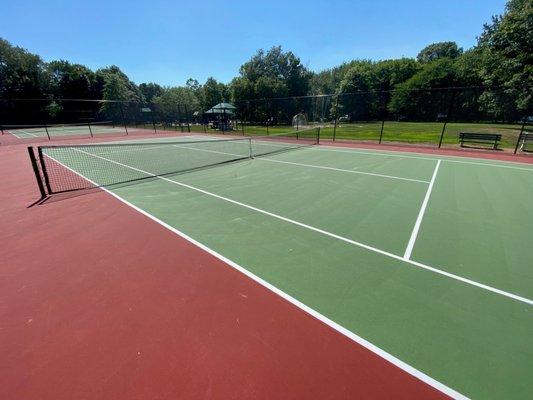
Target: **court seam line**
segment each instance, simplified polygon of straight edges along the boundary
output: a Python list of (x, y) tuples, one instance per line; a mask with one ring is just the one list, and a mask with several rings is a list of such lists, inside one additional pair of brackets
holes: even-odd
[[(123, 198), (117, 194), (104, 187), (100, 186), (95, 182), (49, 155), (45, 155), (80, 177), (81, 177), (128, 206), (177, 235), (188, 241), (226, 264), (272, 292), (319, 321), (380, 357), (390, 363), (426, 384), (455, 399), (461, 399), (468, 400), (469, 398), (403, 361), (329, 318), (255, 274), (240, 265), (160, 219)], [(179, 182), (169, 181), (177, 184)]]
[[(311, 149), (318, 151), (330, 151), (342, 153), (354, 154), (375, 155), (387, 157), (407, 158), (434, 161), (438, 158), (434, 158), (419, 156), (421, 157), (416, 156), (399, 154), (383, 153), (377, 152), (361, 151), (349, 149), (343, 151), (342, 148), (335, 148), (331, 146), (320, 145), (319, 147), (314, 147)], [(442, 158), (442, 161), (446, 162), (477, 165), (484, 166), (504, 168), (528, 171), (529, 172), (533, 172), (533, 168), (529, 168), (516, 166), (512, 165), (502, 165), (498, 164), (477, 162), (471, 161), (453, 160)], [(501, 162), (512, 163), (522, 165), (522, 164), (516, 162), (510, 161), (503, 161)], [(454, 157), (453, 155), (448, 157)]]
[(438, 160), (433, 173), (420, 209), (407, 246), (403, 258), (406, 260), (410, 260), (411, 256), (418, 234), (421, 225), (434, 185), (441, 162), (440, 158)]
[(152, 177), (166, 181), (219, 199), (227, 202), (232, 203), (275, 218), (316, 232), (365, 249), (421, 268), (482, 289), (528, 304), (533, 305), (533, 300), (466, 278), (412, 260), (407, 260), (400, 256), (374, 247), (312, 226), (291, 219), (238, 201), (180, 182), (139, 169), (104, 157), (88, 153), (79, 149), (73, 149), (76, 151), (140, 172)]
[[(349, 173), (374, 176), (385, 178), (409, 181), (420, 183), (431, 183), (428, 181), (415, 179), (375, 173), (360, 171), (355, 171), (338, 168), (308, 164), (299, 163), (279, 160), (272, 159), (267, 157), (258, 156), (253, 158), (261, 161), (265, 161), (299, 166), (319, 169), (330, 170)], [(202, 151), (235, 156), (241, 156), (239, 155), (230, 153), (211, 150), (205, 149), (197, 149), (179, 145), (173, 144), (172, 147), (182, 148), (192, 150)]]

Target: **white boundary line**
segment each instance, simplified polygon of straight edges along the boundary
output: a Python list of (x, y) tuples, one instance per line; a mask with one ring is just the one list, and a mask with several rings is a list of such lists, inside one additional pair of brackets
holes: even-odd
[(365, 249), (412, 265), (467, 284), (528, 304), (533, 305), (533, 300), (487, 285), (424, 264), (410, 260), (407, 260), (400, 256), (374, 247), (309, 225), (288, 218), (235, 200), (180, 182), (139, 169), (104, 157), (88, 153), (82, 150), (76, 149), (77, 151), (102, 160), (134, 170), (155, 178), (202, 193), (207, 195), (275, 218), (304, 228)]
[[(449, 396), (455, 399), (469, 399), (466, 396), (456, 391), (401, 360), (353, 332), (347, 329), (278, 288), (249, 271), (245, 268), (191, 237), (131, 203), (108, 189), (99, 187), (104, 191), (126, 205), (184, 239), (188, 241), (251, 279), (313, 317), (370, 351), (423, 382)], [(50, 156), (46, 155), (69, 170), (96, 186), (100, 186), (95, 182)]]
[(441, 162), (440, 158), (436, 165), (425, 196), (423, 201), (418, 215), (409, 241), (403, 258), (406, 260), (410, 260), (413, 248), (416, 241), (421, 224), (431, 194)]

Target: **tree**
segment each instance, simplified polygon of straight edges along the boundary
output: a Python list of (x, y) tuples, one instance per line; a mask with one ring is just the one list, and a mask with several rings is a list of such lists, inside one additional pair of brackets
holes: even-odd
[(56, 98), (81, 99), (89, 99), (98, 98), (99, 94), (94, 86), (96, 78), (94, 72), (82, 65), (78, 64), (72, 64), (64, 60), (54, 61), (47, 64), (47, 69), (50, 81), (50, 89), (55, 99)]
[[(425, 65), (425, 67), (406, 81), (397, 85), (388, 107), (391, 112), (399, 118), (404, 118), (414, 120), (434, 121), (441, 115), (448, 113), (451, 92), (445, 88), (453, 87), (457, 85), (457, 75), (454, 68), (454, 61), (448, 58), (444, 58)], [(439, 88), (443, 90), (434, 90)]]
[(506, 120), (512, 120), (527, 116), (532, 112), (533, 106), (532, 92), (533, 84), (533, 3), (529, 0), (510, 0), (506, 6), (505, 12), (502, 16), (494, 17), (492, 23), (484, 25), (484, 30), (478, 41), (478, 48), (483, 54), (483, 61), (481, 71), (481, 77), (485, 85), (491, 87), (501, 87), (501, 90), (489, 90), (485, 92), (480, 100), (483, 108), (497, 119)]
[(173, 88), (164, 88), (161, 94), (153, 98), (154, 110), (159, 120), (164, 122), (170, 124), (184, 120), (188, 120), (195, 111), (200, 111), (200, 105), (194, 91), (189, 87), (175, 87)]
[[(0, 99), (25, 98), (36, 98), (40, 99), (48, 97), (49, 91), (49, 80), (45, 64), (40, 57), (25, 50), (19, 47), (12, 46), (9, 42), (0, 38)], [(42, 122), (45, 120), (47, 103), (43, 102), (36, 103), (30, 102), (18, 102), (5, 100), (0, 103), (0, 117), (3, 121), (7, 121), (15, 123)]]
[(219, 82), (213, 77), (209, 77), (204, 84), (201, 89), (202, 94), (201, 95), (202, 107), (204, 111), (208, 109), (221, 102), (229, 101), (230, 96), (230, 92), (228, 87), (224, 84)]
[(378, 106), (377, 101), (378, 97), (374, 90), (376, 85), (376, 77), (374, 71), (374, 64), (369, 61), (362, 61), (350, 68), (347, 72), (340, 84), (339, 93), (344, 95), (339, 97), (339, 113), (348, 114), (351, 121), (360, 120), (368, 120), (374, 117)]
[(148, 103), (152, 103), (154, 97), (156, 97), (162, 94), (163, 93), (163, 89), (159, 84), (155, 83), (142, 83), (139, 85), (139, 89), (142, 95), (144, 100)]
[(417, 60), (422, 63), (425, 63), (433, 61), (444, 58), (449, 58), (453, 59), (459, 57), (463, 53), (463, 49), (458, 47), (456, 43), (451, 41), (444, 42), (439, 42), (431, 44), (422, 49), (417, 56)]

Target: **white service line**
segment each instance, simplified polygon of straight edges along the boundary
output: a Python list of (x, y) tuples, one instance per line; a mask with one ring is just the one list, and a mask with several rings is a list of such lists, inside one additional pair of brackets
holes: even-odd
[[(392, 151), (387, 153), (353, 150), (347, 149), (343, 151), (341, 147), (336, 148), (331, 146), (318, 145), (310, 148), (313, 150), (318, 151), (326, 151), (351, 154), (357, 154), (377, 156), (388, 157), (404, 158), (425, 160), (434, 161), (438, 158), (408, 155), (402, 153), (396, 154)], [(515, 165), (498, 164), (479, 162), (458, 160), (445, 158), (440, 159), (445, 162), (476, 165), (501, 168), (505, 168), (533, 172), (533, 168), (521, 167), (518, 165), (525, 165), (521, 163), (509, 161), (501, 161), (503, 162)], [(450, 158), (455, 156), (446, 156)], [(457, 156), (454, 158), (462, 158)], [(475, 158), (481, 160), (483, 159)]]
[[(99, 187), (104, 191), (126, 205), (184, 239), (195, 245), (251, 279), (326, 325), (404, 371), (441, 392), (454, 399), (463, 400), (467, 400), (468, 397), (447, 386), (389, 353), (353, 332), (347, 329), (273, 285), (236, 263), (219, 253), (142, 209), (138, 207), (106, 188)], [(50, 156), (46, 155), (69, 170), (96, 186), (100, 186), (95, 182)]]
[(440, 158), (436, 165), (431, 179), (428, 187), (418, 215), (412, 232), (406, 249), (403, 258), (406, 260), (410, 260), (413, 248), (416, 241), (423, 217), (435, 182), (436, 178), (441, 162)]
[(403, 257), (339, 235), (299, 222), (259, 208), (216, 194), (196, 187), (161, 176), (100, 156), (88, 153), (82, 150), (76, 149), (74, 150), (96, 158), (140, 172), (149, 176), (157, 178), (170, 183), (196, 191), (207, 195), (272, 217), (304, 228), (368, 250), (412, 265), (438, 274), (482, 289), (531, 305), (533, 305), (533, 300), (468, 279), (415, 261), (403, 259)]
[[(256, 160), (279, 163), (304, 167), (320, 169), (356, 174), (366, 175), (384, 178), (401, 180), (422, 183), (429, 183), (429, 181), (401, 177), (389, 175), (381, 174), (359, 171), (349, 170), (331, 167), (314, 165), (312, 164), (299, 163), (279, 160), (277, 160), (265, 157), (253, 158)], [(236, 154), (205, 149), (200, 149), (183, 146), (174, 144), (174, 147), (189, 149), (200, 151), (222, 154), (234, 156), (241, 156)]]
[(331, 167), (314, 165), (310, 164), (300, 163), (285, 161), (278, 160), (267, 158), (259, 158), (259, 160), (280, 163), (305, 167), (321, 169), (337, 171), (342, 172), (372, 176), (386, 178), (408, 181), (428, 184), (429, 181), (410, 178), (401, 177), (382, 174), (374, 173), (359, 171), (349, 170)]

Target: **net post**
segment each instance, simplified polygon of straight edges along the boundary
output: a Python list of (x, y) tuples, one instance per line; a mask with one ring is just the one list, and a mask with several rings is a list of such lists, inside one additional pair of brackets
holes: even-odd
[(379, 141), (378, 143), (381, 144), (382, 142), (383, 133), (384, 129), (385, 119), (383, 119), (381, 124), (381, 128), (380, 132)]
[(87, 122), (87, 123), (89, 130), (91, 139), (92, 138), (94, 137), (93, 134), (91, 127), (90, 122)]
[(42, 150), (41, 146), (37, 147), (38, 152), (38, 156), (45, 183), (46, 188), (49, 194), (53, 193), (51, 188), (48, 174), (42, 151)]
[(250, 137), (248, 140), (249, 144), (249, 146), (250, 158), (252, 159), (254, 158), (252, 144), (252, 140)]
[(30, 159), (37, 183), (41, 197), (41, 199), (43, 199), (47, 197), (42, 180), (37, 162), (34, 151), (34, 148), (31, 146), (27, 147)]
[(317, 144), (320, 144), (320, 131), (321, 131), (320, 127), (317, 127)]
[(296, 139), (299, 140), (299, 132), (297, 129), (296, 134)]
[(514, 153), (512, 154), (516, 154), (518, 150), (520, 142), (522, 138), (525, 127), (526, 122), (526, 118), (524, 118), (521, 126), (520, 133), (519, 133), (517, 141), (515, 146)]
[(123, 123), (123, 124), (125, 128), (126, 135), (128, 135), (128, 131), (124, 113), (123, 106), (122, 102), (120, 102), (120, 107)]

